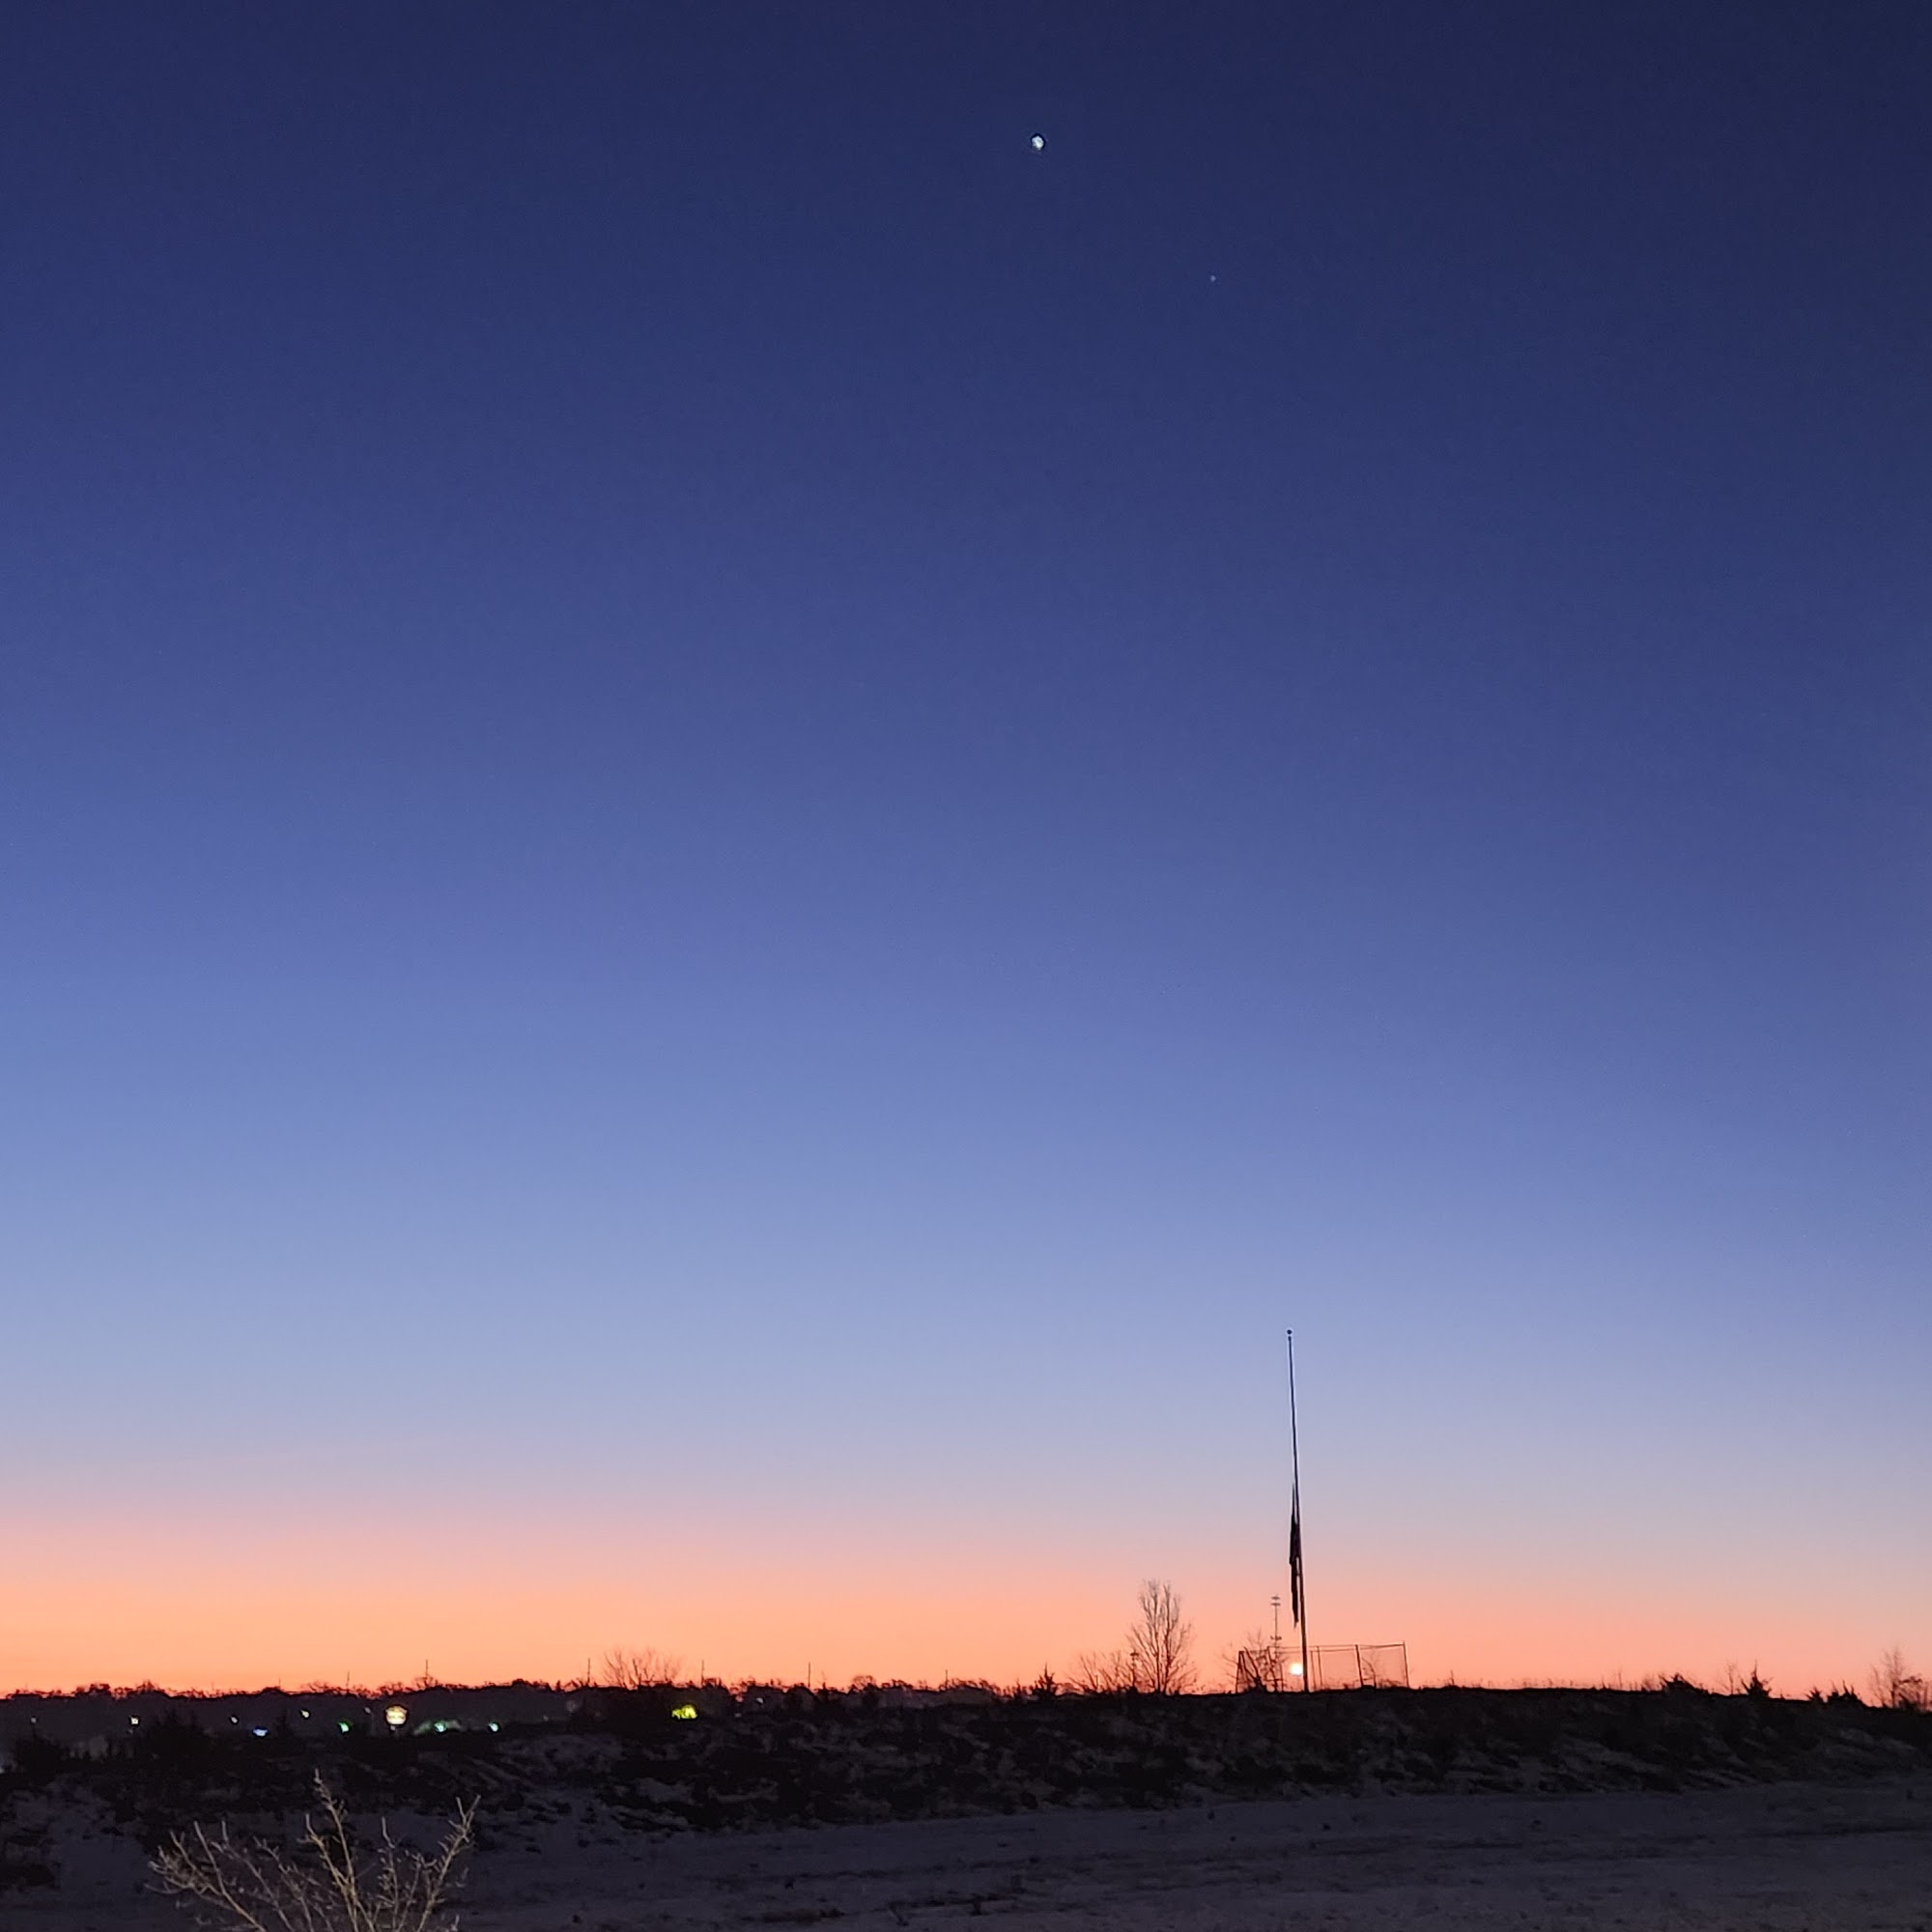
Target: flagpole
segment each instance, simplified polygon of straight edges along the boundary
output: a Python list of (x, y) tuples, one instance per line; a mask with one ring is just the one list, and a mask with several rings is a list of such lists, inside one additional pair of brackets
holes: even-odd
[(1292, 1486), (1291, 1543), (1291, 1582), (1293, 1605), (1299, 1623), (1303, 1690), (1312, 1690), (1305, 1587), (1301, 1555), (1298, 1477), (1298, 1437), (1293, 1367), (1292, 1328), (1287, 1331), (1287, 1359), (1291, 1414)]

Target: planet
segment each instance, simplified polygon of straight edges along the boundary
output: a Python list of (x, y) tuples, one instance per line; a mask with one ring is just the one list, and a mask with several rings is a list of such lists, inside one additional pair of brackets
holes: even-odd
[(1037, 152), (1042, 151), (1046, 144), (1044, 135), (1037, 132), (1032, 135), (1030, 145)]

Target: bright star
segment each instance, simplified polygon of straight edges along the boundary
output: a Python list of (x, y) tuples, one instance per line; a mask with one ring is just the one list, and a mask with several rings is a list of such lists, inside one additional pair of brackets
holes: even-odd
[(1031, 138), (1031, 147), (1037, 152), (1042, 151), (1046, 143), (1043, 134), (1036, 132)]

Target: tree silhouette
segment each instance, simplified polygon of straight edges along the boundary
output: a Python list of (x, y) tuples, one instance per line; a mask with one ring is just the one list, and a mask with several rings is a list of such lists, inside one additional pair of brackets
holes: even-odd
[(1150, 1578), (1143, 1582), (1137, 1599), (1137, 1615), (1128, 1634), (1134, 1688), (1154, 1694), (1179, 1694), (1194, 1688), (1198, 1676), (1192, 1657), (1193, 1626), (1182, 1614), (1181, 1600), (1170, 1582)]

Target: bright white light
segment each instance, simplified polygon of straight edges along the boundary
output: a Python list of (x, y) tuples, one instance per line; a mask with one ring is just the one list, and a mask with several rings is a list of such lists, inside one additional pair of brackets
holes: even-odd
[(400, 1704), (390, 1704), (384, 1711), (384, 1715), (385, 1722), (391, 1729), (399, 1729), (408, 1722), (408, 1712), (406, 1707)]
[(1035, 152), (1042, 152), (1046, 143), (1043, 134), (1036, 132), (1031, 138), (1031, 146)]
[(1303, 1665), (1298, 1662), (1293, 1662), (1289, 1666), (1291, 1674), (1298, 1677), (1303, 1674)]

